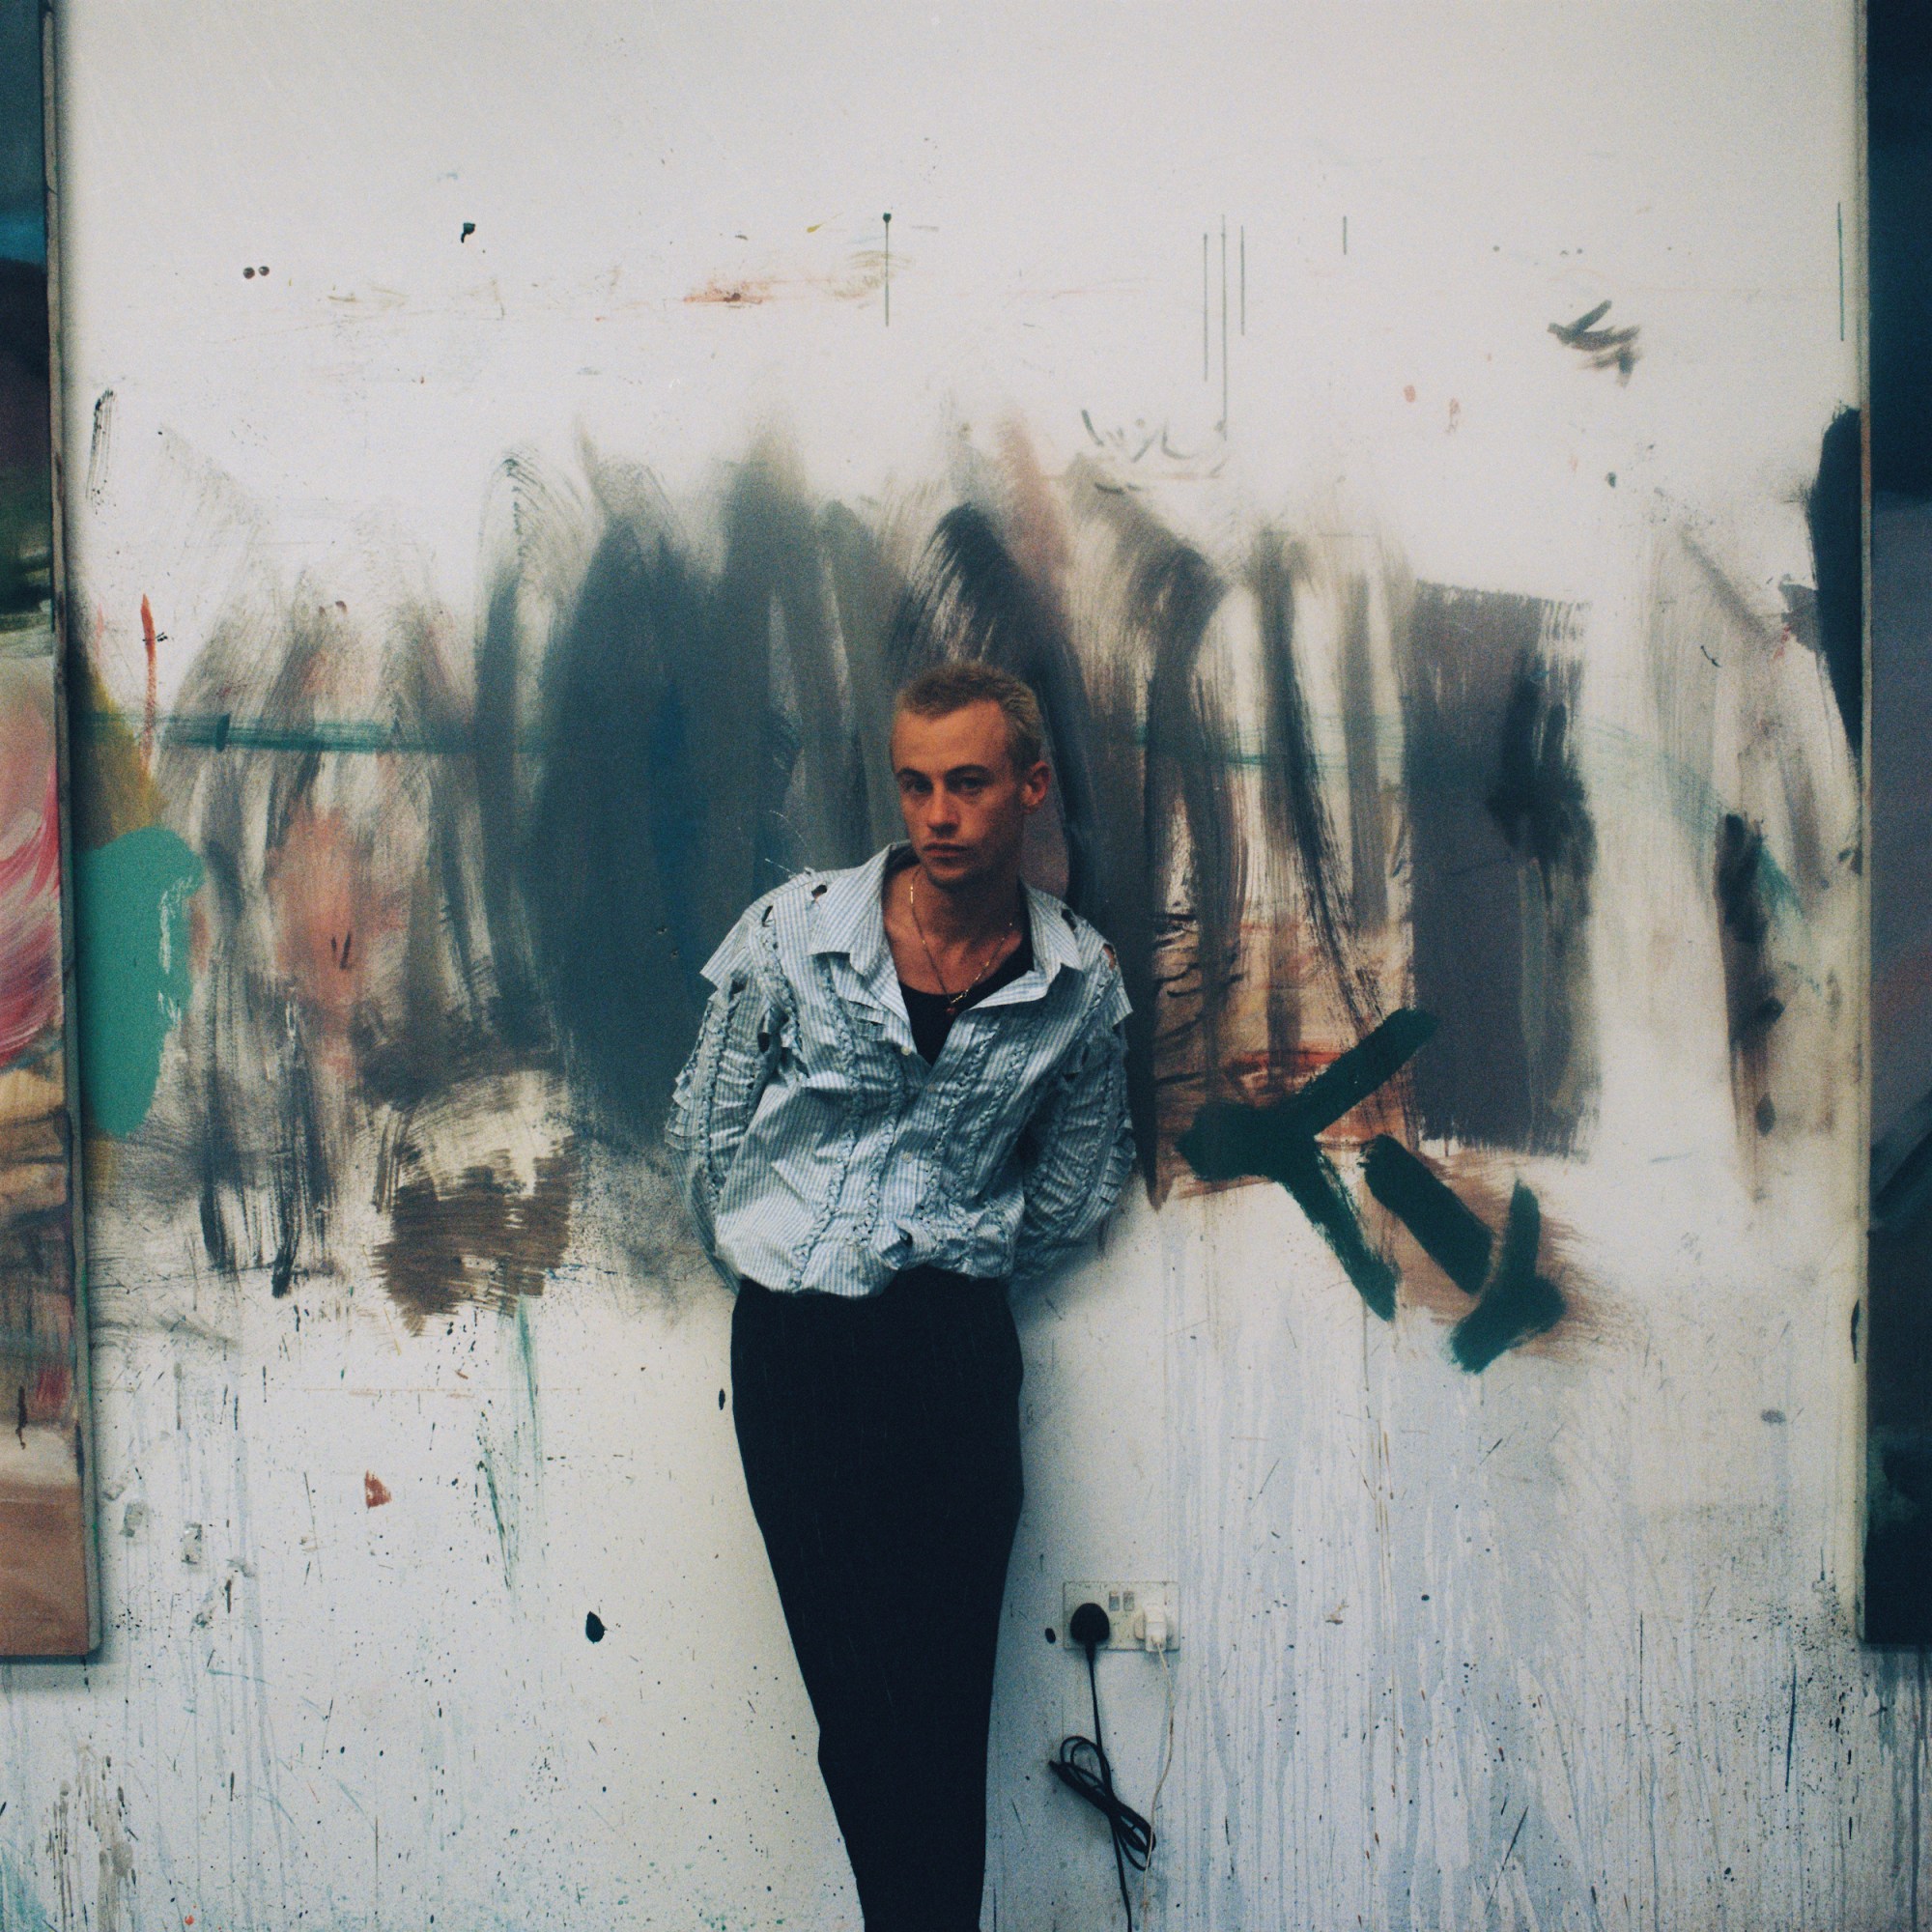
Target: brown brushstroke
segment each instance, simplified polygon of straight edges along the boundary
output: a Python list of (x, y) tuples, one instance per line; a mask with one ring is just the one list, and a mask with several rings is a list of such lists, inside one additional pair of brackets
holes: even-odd
[[(1628, 1323), (1614, 1311), (1600, 1285), (1579, 1263), (1577, 1231), (1539, 1197), (1542, 1224), (1540, 1269), (1562, 1291), (1564, 1319), (1555, 1327), (1514, 1344), (1513, 1351), (1543, 1357), (1574, 1358), (1583, 1347), (1622, 1334)], [(1400, 1274), (1402, 1303), (1419, 1308), (1446, 1328), (1469, 1314), (1470, 1295), (1455, 1283), (1406, 1224), (1363, 1188), (1364, 1218), (1373, 1241), (1394, 1263)], [(1410, 1148), (1411, 1156), (1448, 1187), (1498, 1241), (1507, 1224), (1512, 1191), (1520, 1177), (1509, 1160), (1484, 1149), (1453, 1148), (1443, 1154)]]
[[(574, 1140), (566, 1140), (555, 1152), (536, 1160), (534, 1185), (525, 1191), (488, 1165), (473, 1166), (443, 1185), (419, 1166), (392, 1185), (381, 1204), (388, 1213), (390, 1232), (376, 1247), (374, 1260), (411, 1332), (419, 1334), (426, 1321), (470, 1303), (500, 1310), (512, 1308), (521, 1296), (542, 1294), (546, 1274), (561, 1264), (568, 1244), (572, 1205), (579, 1170)], [(398, 1166), (409, 1171), (408, 1154)]]
[(146, 681), (140, 747), (144, 764), (152, 765), (157, 712), (157, 634), (150, 598), (145, 593), (140, 600), (140, 619), (144, 647)]
[(714, 276), (701, 286), (687, 293), (683, 298), (686, 303), (733, 307), (759, 305), (774, 298), (770, 282), (753, 279), (729, 281)]

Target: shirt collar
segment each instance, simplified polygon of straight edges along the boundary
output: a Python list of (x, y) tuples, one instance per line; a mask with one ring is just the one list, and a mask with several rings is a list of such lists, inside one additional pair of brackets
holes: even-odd
[(870, 973), (887, 948), (881, 902), (883, 876), (895, 854), (904, 848), (889, 844), (862, 866), (834, 873), (823, 888), (814, 888), (815, 908), (810, 950), (812, 953), (844, 953), (862, 977)]
[[(834, 873), (816, 897), (810, 951), (813, 953), (844, 953), (860, 976), (869, 976), (890, 952), (885, 933), (881, 897), (885, 872), (911, 847), (901, 841), (881, 849), (866, 865)], [(1047, 983), (1062, 967), (1077, 971), (1080, 959), (1071, 914), (1054, 897), (1024, 882), (1036, 967)]]

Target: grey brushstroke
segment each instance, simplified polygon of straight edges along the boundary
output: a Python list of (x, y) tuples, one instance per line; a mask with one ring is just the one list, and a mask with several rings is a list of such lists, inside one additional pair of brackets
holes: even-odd
[[(1106, 850), (1108, 929), (1120, 952), (1135, 1012), (1129, 1023), (1129, 1085), (1149, 1185), (1156, 1187), (1156, 1030), (1162, 1015), (1156, 996), (1155, 951), (1179, 937), (1165, 905), (1181, 828), (1185, 831), (1193, 970), (1198, 977), (1196, 1040), (1184, 1057), (1201, 1074), (1204, 1100), (1214, 1098), (1221, 1084), (1222, 1018), (1239, 949), (1241, 912), (1246, 894), (1246, 849), (1226, 778), (1230, 739), (1214, 684), (1202, 664), (1203, 646), (1227, 586), (1201, 552), (1173, 533), (1134, 497), (1091, 486), (1076, 498), (1076, 513), (1100, 525), (1112, 539), (1119, 604), (1114, 615), (1124, 628), (1126, 648), (1103, 678), (1096, 673), (1097, 742), (1104, 748), (1095, 776), (1096, 794), (1113, 804), (1100, 825)], [(1137, 797), (1138, 814), (1122, 809)]]
[[(1294, 578), (1291, 556), (1279, 533), (1266, 530), (1258, 539), (1246, 574), (1256, 602), (1260, 633), (1264, 735), (1263, 813), (1272, 851), (1281, 861), (1292, 858), (1314, 934), (1356, 1035), (1368, 1034), (1382, 1017), (1375, 987), (1353, 959), (1340, 884), (1338, 851), (1318, 768), (1294, 646)], [(1271, 1009), (1269, 1041), (1275, 1041)]]
[[(1717, 611), (1729, 633), (1731, 650), (1743, 653), (1747, 692), (1762, 696), (1764, 676), (1784, 646), (1781, 626), (1752, 605), (1727, 573), (1693, 536), (1684, 535), (1684, 549), (1704, 581)], [(1809, 760), (1798, 756), (1774, 760), (1776, 782), (1782, 795), (1786, 832), (1790, 841), (1787, 867), (1802, 902), (1809, 909), (1827, 875), (1818, 802)]]
[(90, 504), (98, 508), (104, 497), (112, 456), (112, 440), (116, 391), (109, 387), (102, 390), (94, 405), (84, 493)]
[[(342, 760), (334, 753), (223, 750), (163, 738), (156, 769), (157, 788), (206, 868), (199, 909), (206, 957), (181, 1033), (190, 1079), (163, 1088), (128, 1159), (165, 1184), (165, 1176), (197, 1200), (205, 1252), (222, 1269), (266, 1266), (277, 1295), (327, 1257), (328, 1231), (359, 1103), (406, 1104), (498, 1053), (479, 988), (488, 949), (473, 868), (478, 815), (471, 774), (464, 760)], [(434, 737), (467, 725), (430, 612), (407, 606), (390, 614), (380, 639), (367, 639), (337, 603), (301, 582), (264, 641), (259, 611), (242, 603), (221, 621), (189, 668), (181, 693), (186, 710), (235, 704), (299, 736), (375, 690), (380, 707), (408, 734)], [(301, 894), (306, 884), (287, 840), (303, 811), (314, 811), (345, 853), (357, 854), (379, 886), (400, 894), (405, 935), (398, 982), (383, 986), (353, 1014), (350, 1037), (361, 1100), (355, 1103), (318, 1065), (319, 1018), (280, 954), (271, 892)]]
[(887, 664), (892, 628), (907, 587), (903, 575), (889, 558), (875, 532), (844, 504), (832, 503), (821, 514), (819, 538), (826, 558), (850, 688), (855, 752), (851, 781), (855, 796), (853, 812), (865, 825), (865, 843), (869, 851), (903, 835), (903, 823), (891, 772), (890, 746), (894, 681)]
[(1570, 1151), (1595, 1095), (1594, 1019), (1587, 976), (1588, 858), (1575, 838), (1544, 857), (1533, 826), (1554, 804), (1545, 800), (1519, 825), (1507, 808), (1510, 748), (1527, 763), (1531, 782), (1577, 785), (1563, 677), (1553, 682), (1545, 639), (1571, 622), (1569, 612), (1529, 598), (1423, 585), (1398, 648), (1404, 717), (1415, 1003), (1443, 1023), (1432, 1050), (1417, 1061), (1413, 1090), (1425, 1132), (1473, 1143), (1559, 1152)]
[(1349, 785), (1350, 850), (1350, 879), (1351, 922), (1357, 933), (1373, 933), (1386, 922), (1388, 911), (1387, 879), (1388, 856), (1387, 810), (1381, 774), (1372, 658), (1370, 648), (1368, 585), (1359, 579), (1350, 581), (1346, 593), (1341, 669), (1343, 728)]
[[(517, 877), (532, 937), (533, 966), (580, 1092), (612, 1123), (636, 1129), (658, 1121), (701, 1003), (697, 969), (741, 904), (755, 894), (753, 854), (773, 799), (758, 752), (765, 731), (765, 639), (751, 639), (727, 677), (712, 663), (704, 586), (674, 531), (641, 514), (610, 519), (543, 668), (536, 784), (517, 839)], [(709, 685), (698, 701), (718, 717), (718, 736), (692, 728), (688, 690)]]

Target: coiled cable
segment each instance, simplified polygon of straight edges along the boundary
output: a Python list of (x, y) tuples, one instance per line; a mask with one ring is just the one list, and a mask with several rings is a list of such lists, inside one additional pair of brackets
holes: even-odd
[(1155, 1841), (1151, 1822), (1123, 1802), (1115, 1789), (1112, 1767), (1104, 1748), (1097, 1692), (1096, 1651), (1112, 1631), (1105, 1612), (1090, 1603), (1076, 1609), (1067, 1634), (1086, 1650), (1094, 1721), (1094, 1737), (1071, 1735), (1063, 1740), (1057, 1756), (1048, 1760), (1048, 1769), (1065, 1787), (1099, 1811), (1108, 1822), (1127, 1932), (1133, 1932), (1133, 1916), (1125, 1873), (1129, 1866), (1140, 1872), (1147, 1871)]

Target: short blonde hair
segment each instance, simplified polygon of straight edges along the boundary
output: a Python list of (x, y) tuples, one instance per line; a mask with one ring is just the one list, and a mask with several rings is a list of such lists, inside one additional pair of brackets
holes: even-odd
[(1009, 756), (1016, 772), (1026, 772), (1044, 757), (1045, 734), (1041, 711), (1033, 690), (1020, 678), (980, 661), (954, 661), (935, 665), (914, 677), (897, 694), (894, 712), (927, 718), (944, 716), (978, 702), (992, 701), (1007, 718)]

